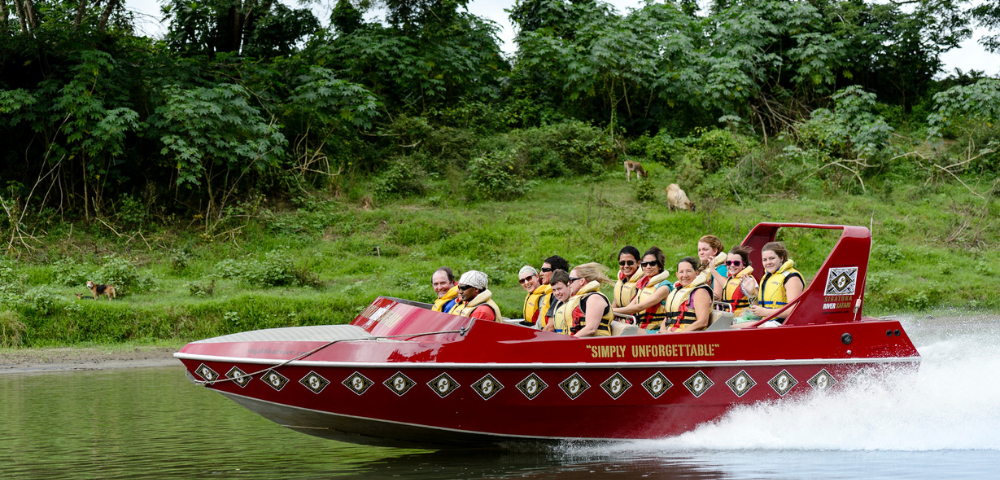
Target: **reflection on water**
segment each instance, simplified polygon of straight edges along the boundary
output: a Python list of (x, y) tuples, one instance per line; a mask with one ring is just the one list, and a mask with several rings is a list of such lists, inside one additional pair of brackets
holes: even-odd
[(188, 383), (181, 367), (0, 376), (0, 478), (326, 478), (350, 476), (369, 478), (655, 478), (659, 479), (780, 478), (996, 478), (1000, 457), (1000, 382), (993, 381), (1000, 369), (1000, 318), (958, 318), (909, 320), (904, 324), (924, 358), (920, 373), (884, 383), (862, 381), (839, 393), (788, 402), (756, 405), (735, 410), (719, 421), (675, 438), (619, 444), (567, 444), (554, 447), (531, 445), (484, 451), (427, 451), (380, 448), (332, 442), (286, 430), (239, 407), (222, 396)]

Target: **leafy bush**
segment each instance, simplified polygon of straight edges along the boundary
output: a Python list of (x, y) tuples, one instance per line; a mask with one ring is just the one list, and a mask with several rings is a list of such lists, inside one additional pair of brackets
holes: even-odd
[(641, 202), (652, 202), (656, 200), (655, 190), (659, 187), (659, 184), (652, 182), (644, 178), (637, 181), (637, 182), (633, 189), (636, 201)]
[(22, 296), (21, 305), (24, 313), (29, 315), (44, 316), (49, 314), (55, 311), (56, 301), (56, 296), (48, 287), (40, 286), (29, 290)]
[(112, 255), (103, 257), (103, 263), (100, 269), (96, 272), (94, 282), (111, 285), (115, 287), (117, 295), (126, 295), (150, 290), (155, 284), (153, 278), (145, 274), (140, 273), (135, 264), (124, 258)]
[(513, 137), (514, 154), (517, 158), (517, 164), (523, 168), (526, 175), (533, 177), (557, 177), (569, 174), (579, 175), (599, 173), (615, 156), (614, 147), (611, 140), (604, 131), (583, 122), (573, 120), (551, 125), (514, 132)]
[(377, 196), (382, 198), (403, 197), (414, 195), (421, 195), (428, 189), (425, 183), (426, 172), (419, 166), (405, 157), (397, 157), (388, 168), (375, 178), (373, 188)]
[(188, 287), (190, 295), (200, 297), (214, 296), (215, 284), (215, 280), (213, 279), (209, 282), (192, 282), (185, 285)]
[(90, 279), (91, 272), (86, 266), (79, 264), (71, 258), (67, 258), (58, 260), (53, 263), (53, 271), (56, 277), (56, 283), (61, 285), (77, 287), (85, 285), (86, 281)]
[(732, 168), (739, 157), (747, 152), (751, 143), (744, 137), (736, 135), (728, 130), (713, 129), (702, 134), (695, 145), (704, 154), (703, 161), (705, 170), (710, 173), (722, 168)]
[(186, 269), (192, 257), (190, 250), (191, 249), (187, 247), (183, 248), (172, 249), (169, 259), (169, 265), (174, 272), (179, 273)]
[(0, 262), (0, 306), (6, 305), (11, 306), (19, 302), (24, 290), (24, 285), (27, 278), (23, 275), (18, 274), (14, 268), (8, 264)]
[(125, 228), (133, 229), (143, 226), (148, 223), (151, 215), (147, 206), (142, 203), (140, 199), (128, 194), (124, 194), (120, 199), (117, 211), (117, 218)]
[(233, 278), (257, 286), (270, 287), (291, 285), (310, 286), (318, 287), (322, 285), (321, 280), (312, 272), (304, 268), (298, 268), (293, 265), (293, 260), (286, 247), (283, 246), (266, 253), (263, 262), (253, 259), (242, 261), (228, 259), (218, 262), (215, 266), (217, 274), (223, 278)]
[(0, 347), (10, 348), (21, 345), (23, 336), (26, 330), (25, 324), (20, 321), (18, 316), (14, 311), (8, 310), (0, 310)]
[(472, 159), (469, 163), (466, 179), (466, 187), (471, 198), (480, 199), (493, 199), (506, 200), (518, 197), (530, 190), (533, 182), (527, 181), (518, 174), (514, 157), (507, 151), (492, 151)]
[(985, 78), (972, 85), (960, 85), (934, 95), (936, 110), (926, 118), (930, 127), (928, 134), (929, 138), (937, 139), (947, 136), (954, 137), (963, 136), (968, 138), (967, 144), (971, 147), (972, 151), (979, 154), (974, 156), (974, 160), (966, 165), (966, 168), (975, 171), (1000, 172), (1000, 79)]

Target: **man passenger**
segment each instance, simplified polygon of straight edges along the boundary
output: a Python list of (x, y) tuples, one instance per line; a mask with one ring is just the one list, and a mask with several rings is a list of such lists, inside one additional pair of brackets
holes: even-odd
[(528, 292), (524, 302), (523, 311), (523, 320), (522, 325), (529, 326), (535, 326), (540, 319), (542, 322), (539, 326), (544, 328), (545, 324), (545, 317), (544, 313), (548, 311), (551, 289), (551, 285), (541, 285), (537, 270), (529, 264), (520, 269), (519, 274), (519, 282), (524, 289)]
[[(570, 270), (568, 261), (562, 257), (557, 255), (553, 255), (545, 259), (541, 268), (539, 277), (542, 285), (551, 285), (551, 278), (555, 270), (562, 270), (566, 272)], [(544, 314), (543, 325), (549, 325), (555, 313), (554, 309), (551, 305), (556, 302), (553, 296), (550, 292), (542, 301), (549, 305), (548, 310), (543, 310)]]
[(440, 312), (449, 313), (454, 306), (458, 296), (458, 290), (453, 271), (450, 267), (442, 266), (435, 271), (432, 275), (432, 286), (438, 298), (433, 305), (432, 310)]
[(459, 280), (457, 286), (460, 296), (459, 303), (449, 313), (489, 321), (501, 321), (501, 314), (498, 305), (491, 300), (492, 293), (488, 288), (488, 279), (485, 273), (473, 269), (464, 273)]

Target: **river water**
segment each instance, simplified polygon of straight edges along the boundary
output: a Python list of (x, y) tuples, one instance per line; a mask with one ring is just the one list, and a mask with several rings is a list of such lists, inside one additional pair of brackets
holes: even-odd
[(904, 319), (904, 325), (924, 359), (918, 374), (890, 375), (890, 382), (857, 382), (844, 390), (790, 402), (757, 405), (734, 410), (719, 421), (674, 438), (618, 444), (569, 444), (474, 452), (422, 451), (359, 446), (320, 439), (283, 429), (213, 392), (190, 384), (179, 367), (0, 376), (0, 478), (65, 479), (162, 478), (317, 479), (339, 477), (388, 478), (522, 478), (540, 479), (603, 478), (711, 479), (882, 479), (1000, 479), (1000, 316), (969, 315), (956, 317)]

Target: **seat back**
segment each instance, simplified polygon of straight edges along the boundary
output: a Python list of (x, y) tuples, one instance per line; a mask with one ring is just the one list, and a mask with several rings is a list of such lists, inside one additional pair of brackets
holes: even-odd
[(638, 325), (630, 325), (623, 322), (615, 321), (610, 322), (611, 331), (611, 335), (614, 336), (637, 335), (638, 331)]

